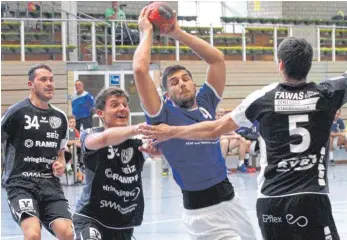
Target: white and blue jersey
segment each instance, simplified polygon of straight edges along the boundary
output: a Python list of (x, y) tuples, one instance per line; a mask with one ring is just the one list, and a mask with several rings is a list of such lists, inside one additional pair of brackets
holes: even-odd
[(93, 97), (89, 92), (85, 91), (83, 93), (79, 95), (75, 94), (72, 97), (72, 112), (76, 119), (76, 120), (84, 118), (90, 117), (92, 113), (92, 110), (95, 106)]
[[(175, 139), (171, 139), (159, 144), (159, 148), (170, 164), (175, 181), (180, 186), (182, 190), (193, 191), (198, 191), (207, 189), (223, 181), (227, 176), (226, 164), (221, 152), (219, 139), (206, 141), (198, 141)], [(213, 87), (206, 82), (197, 94), (196, 98), (198, 107), (190, 110), (180, 108), (163, 101), (159, 112), (155, 115), (150, 115), (145, 111), (148, 124), (156, 125), (162, 123), (175, 126), (189, 125), (204, 121), (208, 121), (215, 120), (215, 114), (216, 108), (221, 99), (218, 95)]]

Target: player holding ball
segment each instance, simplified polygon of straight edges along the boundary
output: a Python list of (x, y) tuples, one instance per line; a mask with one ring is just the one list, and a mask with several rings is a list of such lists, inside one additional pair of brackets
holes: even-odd
[[(175, 14), (172, 14), (175, 20), (170, 27), (170, 13), (162, 3), (156, 3), (153, 9), (149, 6), (142, 10), (139, 19), (139, 26), (142, 36), (141, 41), (134, 55), (133, 66), (134, 76), (137, 88), (148, 123), (152, 125), (163, 123), (176, 126), (190, 125), (195, 123), (214, 120), (217, 106), (221, 99), (226, 81), (226, 67), (223, 53), (202, 39), (182, 31), (177, 23)], [(170, 164), (174, 179), (182, 190), (184, 211), (183, 221), (192, 239), (201, 240), (231, 239), (236, 240), (255, 240), (255, 234), (245, 209), (235, 194), (234, 189), (227, 176), (227, 169), (221, 150), (219, 141), (194, 142), (189, 140), (172, 139), (156, 145)], [(191, 72), (183, 66), (179, 65), (169, 66), (163, 71), (161, 84), (165, 91), (166, 103), (161, 99), (149, 74), (150, 59), (153, 31), (153, 25), (162, 30), (161, 34), (172, 38), (188, 46), (208, 65), (206, 81), (197, 93)], [(158, 12), (161, 17), (157, 16)]]

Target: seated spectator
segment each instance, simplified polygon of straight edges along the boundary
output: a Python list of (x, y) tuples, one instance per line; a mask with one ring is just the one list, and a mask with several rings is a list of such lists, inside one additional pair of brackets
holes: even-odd
[(105, 18), (110, 24), (109, 20), (112, 19), (112, 20), (115, 19), (124, 20), (126, 19), (126, 15), (122, 8), (122, 7), (123, 6), (119, 7), (119, 3), (116, 1), (112, 1), (111, 3), (112, 7), (105, 10)]
[(341, 113), (341, 109), (338, 109), (335, 116), (333, 123), (331, 127), (330, 140), (330, 164), (333, 165), (335, 164), (334, 159), (333, 153), (334, 149), (339, 149), (341, 145), (342, 146), (344, 145), (347, 152), (347, 143), (346, 138), (345, 125), (343, 121), (340, 117)]
[(256, 120), (253, 124), (254, 125), (250, 128), (242, 127), (237, 130), (236, 129), (236, 133), (240, 135), (241, 137), (245, 139), (244, 142), (246, 146), (246, 150), (244, 162), (244, 166), (238, 166), (244, 168), (246, 167), (248, 170), (248, 172), (254, 172), (257, 170), (256, 169), (249, 166), (249, 159), (250, 155), (249, 154), (251, 150), (252, 145), (255, 151), (258, 144), (258, 150), (259, 148), (258, 139), (260, 135), (259, 132), (259, 124)]
[[(115, 28), (116, 38), (116, 43), (120, 41), (121, 41), (121, 35), (123, 35), (123, 43), (128, 44), (138, 44), (139, 42), (139, 31), (134, 29), (129, 29), (128, 25), (127, 27), (127, 22), (120, 22), (116, 21), (115, 23), (116, 29)], [(117, 1), (112, 1), (111, 3), (111, 7), (106, 9), (104, 14), (106, 22), (110, 24), (111, 26), (111, 21), (109, 20), (126, 20), (126, 14), (124, 10), (122, 9), (127, 5), (125, 4), (121, 4), (119, 5)], [(110, 27), (107, 29), (108, 33), (108, 34), (112, 34), (112, 31)], [(120, 26), (122, 25), (123, 27)]]
[[(244, 138), (235, 132), (232, 132), (221, 136), (220, 141), (221, 148), (224, 159), (226, 159), (226, 157), (229, 151), (232, 152), (237, 152), (238, 150), (239, 160), (237, 170), (243, 172), (250, 172), (254, 171), (252, 169), (248, 169), (244, 163), (246, 153), (247, 149), (247, 144), (245, 138)], [(219, 108), (217, 112), (216, 113), (216, 119), (218, 119), (223, 116), (224, 116), (225, 112), (224, 108)], [(229, 168), (228, 173), (231, 173), (231, 170)]]

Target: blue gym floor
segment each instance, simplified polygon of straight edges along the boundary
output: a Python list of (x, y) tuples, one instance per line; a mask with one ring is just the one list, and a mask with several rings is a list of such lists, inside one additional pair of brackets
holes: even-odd
[[(144, 220), (142, 226), (135, 228), (135, 238), (138, 240), (172, 240), (170, 239), (188, 240), (189, 237), (181, 220), (182, 206), (181, 194), (180, 190), (173, 180), (171, 175), (168, 177), (161, 177), (161, 161), (147, 161), (143, 173), (143, 180), (145, 199), (145, 207)], [(337, 165), (329, 168), (328, 174), (330, 182), (330, 196), (335, 220), (341, 239), (342, 240), (347, 240), (347, 165)], [(236, 192), (243, 202), (247, 209), (257, 234), (257, 239), (261, 239), (260, 231), (257, 222), (255, 210), (256, 196), (256, 180), (258, 173), (247, 174), (233, 173), (229, 177), (235, 188)], [(1, 188), (1, 239), (19, 240), (23, 239), (20, 228), (12, 219), (8, 205), (5, 190)], [(74, 186), (64, 186), (65, 193), (73, 210), (80, 196), (83, 186), (78, 185)], [(55, 239), (43, 228), (42, 235), (42, 239), (45, 240)]]

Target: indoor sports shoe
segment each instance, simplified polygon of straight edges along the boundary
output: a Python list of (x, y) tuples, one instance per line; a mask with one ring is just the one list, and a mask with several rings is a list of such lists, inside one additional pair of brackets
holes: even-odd
[(237, 171), (245, 173), (251, 173), (254, 171), (251, 171), (247, 168), (245, 164), (240, 165), (242, 166), (238, 166)]
[(169, 172), (168, 170), (163, 170), (162, 172), (162, 176), (168, 176)]
[(256, 168), (248, 167), (247, 166), (248, 172), (252, 173), (256, 172)]

